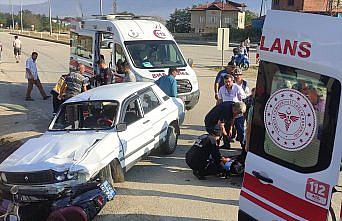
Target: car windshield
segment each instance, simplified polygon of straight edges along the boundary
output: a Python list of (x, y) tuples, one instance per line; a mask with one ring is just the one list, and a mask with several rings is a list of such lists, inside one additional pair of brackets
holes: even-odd
[(133, 41), (125, 42), (126, 47), (133, 61), (135, 67), (145, 69), (161, 68), (180, 67), (185, 67), (186, 63), (177, 46), (174, 41), (160, 40), (155, 41)]
[(63, 105), (55, 120), (51, 126), (49, 130), (73, 130), (106, 129), (113, 128), (117, 114), (118, 108), (118, 102), (114, 101), (86, 101), (88, 102), (68, 103)]

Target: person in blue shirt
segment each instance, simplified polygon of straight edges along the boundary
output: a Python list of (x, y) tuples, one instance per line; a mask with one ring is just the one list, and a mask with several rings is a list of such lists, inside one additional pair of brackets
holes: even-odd
[(229, 62), (227, 66), (217, 74), (215, 81), (214, 89), (215, 93), (215, 99), (218, 100), (218, 93), (220, 88), (225, 85), (224, 76), (226, 76), (228, 74), (233, 75), (236, 69), (236, 67), (233, 62)]
[(155, 83), (160, 87), (162, 91), (170, 97), (177, 97), (177, 82), (175, 78), (176, 76), (179, 72), (179, 70), (175, 68), (170, 68), (167, 76), (163, 76), (158, 79)]

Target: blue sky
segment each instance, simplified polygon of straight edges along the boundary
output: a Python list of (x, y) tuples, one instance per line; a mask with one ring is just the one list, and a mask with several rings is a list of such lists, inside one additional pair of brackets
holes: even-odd
[[(135, 13), (135, 14), (144, 15), (161, 16), (159, 17), (167, 18), (173, 12), (175, 8), (181, 8), (190, 7), (196, 4), (203, 4), (214, 1), (192, 0), (117, 0), (118, 11), (127, 11)], [(75, 15), (75, 13), (80, 17), (80, 8), (78, 2), (81, 3), (84, 14), (89, 15), (98, 13), (99, 0), (51, 0), (55, 10), (53, 10), (53, 15), (65, 16), (68, 15)], [(236, 0), (234, 1), (247, 4), (249, 10), (252, 10), (258, 12), (260, 9), (261, 0)], [(103, 0), (104, 8), (104, 13), (111, 13), (111, 8), (112, 0)], [(43, 3), (48, 1), (46, 0), (23, 0), (24, 5), (34, 4), (38, 4)], [(11, 0), (0, 0), (0, 4), (8, 4)], [(14, 4), (20, 4), (21, 0), (12, 0)], [(40, 13), (47, 13), (47, 8), (45, 12), (41, 12), (44, 8), (39, 10)], [(271, 0), (268, 0), (268, 5), (270, 5)]]

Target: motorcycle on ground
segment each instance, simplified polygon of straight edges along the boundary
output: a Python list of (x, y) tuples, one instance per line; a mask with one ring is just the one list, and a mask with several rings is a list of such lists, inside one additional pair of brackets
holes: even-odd
[(12, 196), (12, 200), (0, 199), (0, 207), (7, 207), (7, 210), (0, 217), (0, 221), (60, 221), (64, 220), (71, 221), (90, 221), (96, 216), (105, 205), (109, 201), (115, 197), (116, 193), (115, 189), (111, 186), (109, 182), (105, 181), (102, 183), (95, 181), (94, 182), (82, 184), (67, 189), (59, 196), (53, 199), (44, 199), (34, 196), (23, 195), (18, 186), (14, 186), (10, 189), (10, 193)]

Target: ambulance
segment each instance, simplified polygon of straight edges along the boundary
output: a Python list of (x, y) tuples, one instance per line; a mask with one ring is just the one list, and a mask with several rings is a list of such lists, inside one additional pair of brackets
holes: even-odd
[[(342, 116), (341, 93), (342, 71), (342, 19), (329, 16), (270, 10), (267, 14), (260, 43), (260, 63), (257, 79), (255, 101), (252, 118), (249, 150), (246, 160), (246, 165), (239, 202), (238, 221), (249, 220), (271, 221), (286, 220), (299, 220), (322, 221), (327, 220), (332, 197), (332, 190), (338, 184), (338, 180), (341, 175), (340, 169), (342, 148)], [(341, 213), (336, 208), (335, 215)]]
[[(174, 38), (165, 26), (158, 22), (154, 21), (147, 17), (136, 17), (129, 15), (117, 15), (96, 16), (71, 25), (71, 37), (70, 46), (71, 50), (70, 57), (70, 69), (74, 70), (80, 62), (85, 65), (87, 74), (91, 77), (99, 73), (99, 69), (96, 62), (104, 58), (107, 64), (114, 70), (118, 70), (123, 62), (127, 62), (138, 81), (149, 81), (153, 82), (162, 76), (167, 75), (169, 68), (174, 67), (181, 71), (176, 78), (177, 84), (178, 95), (184, 102), (187, 109), (191, 109), (198, 103), (200, 94), (197, 77), (192, 67), (192, 59), (186, 61)], [(102, 49), (101, 42), (105, 39), (112, 39), (111, 49)], [(122, 74), (115, 74), (117, 83), (122, 81)]]

